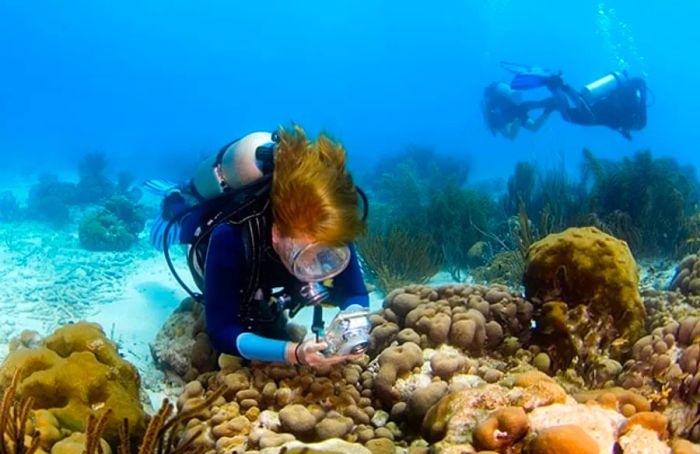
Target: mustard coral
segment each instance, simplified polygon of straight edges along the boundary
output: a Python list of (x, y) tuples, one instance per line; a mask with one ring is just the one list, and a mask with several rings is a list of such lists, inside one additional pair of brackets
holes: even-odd
[(81, 322), (62, 327), (45, 339), (35, 348), (19, 348), (11, 352), (0, 368), (0, 389), (9, 386), (16, 370), (21, 369), (17, 390), (18, 398), (33, 398), (35, 410), (42, 409), (48, 410), (58, 421), (61, 428), (73, 432), (85, 432), (85, 423), (92, 412), (111, 409), (103, 437), (112, 445), (116, 445), (119, 438), (118, 434), (123, 420), (127, 419), (133, 434), (138, 435), (143, 432), (146, 416), (139, 399), (140, 379), (136, 368), (121, 358), (114, 343), (105, 337), (99, 325), (93, 323)]
[(592, 227), (568, 229), (560, 233), (550, 235), (532, 245), (527, 252), (524, 280), (527, 296), (534, 304), (536, 310), (535, 319), (543, 339), (558, 355), (559, 367), (567, 367), (574, 356), (591, 359), (591, 355), (600, 350), (623, 351), (632, 346), (643, 330), (646, 313), (638, 289), (639, 277), (635, 261), (626, 243)]

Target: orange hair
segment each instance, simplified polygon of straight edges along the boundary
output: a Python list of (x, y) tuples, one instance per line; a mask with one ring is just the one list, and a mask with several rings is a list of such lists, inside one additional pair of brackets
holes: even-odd
[(302, 128), (295, 125), (291, 131), (280, 127), (278, 148), (275, 157), (271, 192), (272, 214), (274, 222), (282, 236), (296, 238), (309, 236), (317, 241), (331, 245), (338, 245), (352, 241), (365, 230), (365, 224), (361, 217), (358, 201), (358, 195), (351, 176), (345, 167), (347, 154), (341, 144), (335, 143), (324, 134), (320, 135), (315, 143), (310, 142)]

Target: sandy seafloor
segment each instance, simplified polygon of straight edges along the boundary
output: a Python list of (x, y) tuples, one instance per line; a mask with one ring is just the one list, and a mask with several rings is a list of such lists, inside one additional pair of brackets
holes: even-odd
[[(76, 224), (87, 207), (74, 213), (74, 221), (58, 230), (45, 222), (25, 221), (0, 223), (0, 362), (7, 354), (10, 340), (24, 330), (35, 330), (44, 337), (62, 324), (83, 320), (100, 323), (107, 336), (118, 344), (121, 354), (138, 368), (152, 407), (157, 407), (164, 396), (174, 397), (179, 390), (166, 388), (164, 376), (155, 366), (149, 346), (166, 320), (187, 295), (170, 273), (162, 253), (152, 248), (148, 242), (149, 221), (137, 244), (127, 252), (90, 252), (80, 247)], [(665, 288), (672, 277), (675, 263), (642, 264), (640, 266), (643, 287)], [(11, 189), (23, 207), (31, 182), (17, 182), (13, 184), (0, 184), (0, 191)], [(193, 288), (182, 249), (172, 248), (173, 261), (181, 276)], [(312, 310), (307, 307), (291, 321), (310, 326)], [(436, 275), (428, 284), (439, 285), (453, 282), (449, 274), (444, 272)], [(370, 310), (381, 308), (383, 295), (372, 291)], [(157, 207), (157, 199), (147, 197), (143, 202)], [(325, 319), (328, 324), (336, 311), (326, 310)]]

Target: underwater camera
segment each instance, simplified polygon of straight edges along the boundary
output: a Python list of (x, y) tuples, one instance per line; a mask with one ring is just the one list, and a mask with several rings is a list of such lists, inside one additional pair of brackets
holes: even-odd
[(359, 354), (366, 352), (369, 347), (370, 324), (367, 309), (360, 310), (341, 312), (334, 318), (325, 334), (324, 341), (329, 345), (323, 353), (327, 356), (339, 355), (341, 356)]
[(318, 341), (325, 341), (328, 346), (323, 352), (325, 356), (360, 354), (368, 350), (369, 346), (369, 336), (371, 327), (368, 316), (369, 312), (364, 308), (342, 311), (333, 319), (327, 330), (323, 329), (321, 306), (330, 300), (330, 294), (327, 287), (318, 282), (301, 284), (291, 295), (285, 294), (277, 295), (277, 300), (282, 309), (287, 309), (292, 319), (303, 307), (314, 306), (314, 324), (311, 330), (318, 334)]

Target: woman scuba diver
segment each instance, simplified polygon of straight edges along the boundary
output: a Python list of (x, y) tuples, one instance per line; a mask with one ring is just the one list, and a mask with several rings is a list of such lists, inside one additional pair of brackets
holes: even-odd
[[(314, 144), (307, 138), (303, 129), (297, 126), (290, 130), (281, 129), (273, 134), (262, 132), (249, 134), (227, 145), (200, 166), (194, 178), (184, 187), (168, 187), (156, 181), (147, 182), (147, 187), (165, 192), (161, 219), (153, 225), (151, 239), (155, 246), (164, 248), (169, 265), (174, 272), (167, 253), (169, 244), (179, 243), (189, 245), (188, 261), (194, 280), (201, 291), (203, 299), (207, 329), (211, 343), (217, 351), (255, 360), (317, 366), (333, 364), (356, 358), (368, 348), (369, 324), (367, 314), (369, 299), (352, 241), (365, 230), (366, 204), (364, 214), (358, 202), (365, 196), (355, 185), (346, 167), (346, 152), (341, 145), (321, 134)], [(313, 338), (292, 340), (287, 325), (287, 313), (293, 317), (303, 306), (314, 306)], [(328, 329), (324, 331), (321, 304), (333, 304), (342, 310)]]

